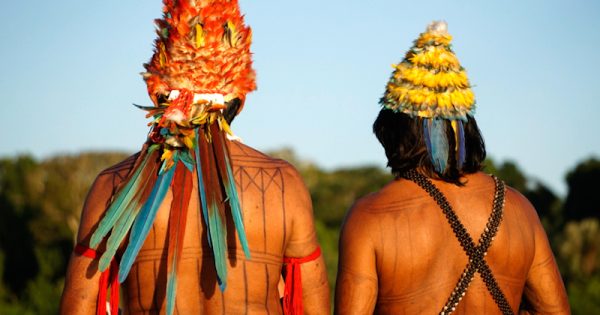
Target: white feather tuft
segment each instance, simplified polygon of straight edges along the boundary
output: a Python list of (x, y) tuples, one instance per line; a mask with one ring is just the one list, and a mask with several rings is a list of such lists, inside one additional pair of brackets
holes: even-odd
[(429, 24), (427, 28), (427, 32), (442, 34), (447, 34), (448, 32), (448, 27), (447, 22), (446, 22), (442, 20), (438, 21), (434, 21)]
[(178, 98), (180, 94), (180, 91), (178, 90), (172, 90), (169, 94), (168, 100), (170, 101), (174, 100)]

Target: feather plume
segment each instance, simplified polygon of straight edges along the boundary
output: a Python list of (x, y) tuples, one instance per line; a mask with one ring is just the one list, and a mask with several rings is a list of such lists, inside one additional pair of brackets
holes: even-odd
[(151, 146), (147, 152), (141, 152), (145, 155), (140, 158), (141, 163), (135, 167), (127, 182), (112, 201), (105, 215), (100, 222), (90, 240), (90, 247), (96, 249), (99, 244), (110, 231), (126, 207), (124, 207), (135, 195), (139, 186), (140, 175), (150, 159), (152, 148), (156, 148), (155, 146)]
[(175, 167), (172, 167), (159, 175), (155, 183), (151, 192), (135, 220), (131, 229), (128, 245), (120, 263), (119, 274), (119, 282), (124, 282), (137, 255), (146, 238), (155, 218), (157, 212), (171, 184), (175, 169)]
[(89, 247), (96, 248), (109, 232), (112, 232), (106, 244), (106, 248), (99, 262), (99, 270), (103, 271), (107, 269), (128, 231), (130, 224), (137, 214), (145, 197), (143, 192), (151, 188), (156, 177), (153, 174), (153, 167), (156, 163), (154, 162), (157, 157), (156, 146), (150, 146), (146, 151), (141, 153), (140, 162), (134, 168), (133, 174), (117, 195), (109, 207), (106, 214), (100, 222), (98, 227), (92, 236)]
[[(116, 222), (107, 241), (106, 249), (99, 262), (100, 269), (105, 270), (109, 265), (121, 244), (129, 231), (134, 220), (137, 216), (144, 202), (150, 193), (157, 177), (158, 163), (152, 162), (144, 168), (140, 177), (140, 181), (142, 181), (142, 185), (133, 198), (127, 205), (127, 207), (124, 212)], [(153, 154), (154, 156), (153, 160), (155, 160), (157, 154)]]

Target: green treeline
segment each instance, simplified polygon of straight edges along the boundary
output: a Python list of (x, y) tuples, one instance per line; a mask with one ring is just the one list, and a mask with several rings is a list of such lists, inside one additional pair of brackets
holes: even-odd
[[(100, 171), (125, 158), (127, 154), (111, 152), (61, 156), (40, 161), (27, 156), (0, 159), (0, 314), (57, 314), (67, 262), (72, 250), (82, 205), (91, 183)], [(488, 159), (486, 171), (497, 175), (524, 194), (537, 209), (551, 242), (567, 287), (574, 314), (600, 314), (600, 160), (590, 159), (574, 166), (566, 176), (569, 193), (562, 200), (540, 181), (529, 178), (512, 162), (498, 163)], [(386, 170), (372, 166), (325, 170), (314, 164), (297, 159), (291, 150), (279, 150), (271, 154), (293, 162), (303, 176), (312, 196), (318, 233), (326, 258), (330, 282), (334, 284), (337, 265), (337, 244), (340, 225), (347, 210), (356, 199), (380, 188), (392, 179)]]

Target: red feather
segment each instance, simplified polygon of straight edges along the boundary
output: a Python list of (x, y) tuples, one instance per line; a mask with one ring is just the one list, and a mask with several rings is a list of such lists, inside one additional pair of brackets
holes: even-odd
[(189, 204), (193, 188), (193, 174), (182, 164), (177, 164), (172, 185), (173, 199), (171, 203), (169, 222), (168, 259), (168, 268), (167, 273), (169, 277), (176, 277), (179, 263), (182, 253)]

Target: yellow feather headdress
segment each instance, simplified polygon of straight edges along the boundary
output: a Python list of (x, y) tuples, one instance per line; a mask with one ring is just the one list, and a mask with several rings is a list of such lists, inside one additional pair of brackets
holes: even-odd
[(435, 21), (430, 24), (414, 43), (413, 47), (407, 52), (402, 62), (393, 66), (395, 69), (387, 85), (385, 94), (381, 101), (382, 105), (389, 109), (415, 116), (426, 118), (460, 119), (466, 122), (466, 115), (474, 113), (475, 101), (465, 70), (461, 66), (451, 47), (452, 36), (448, 33), (446, 21)]
[[(475, 98), (465, 71), (460, 64), (451, 47), (452, 36), (447, 32), (447, 23), (443, 21), (433, 21), (414, 43), (401, 63), (394, 65), (394, 71), (386, 87), (386, 92), (379, 102), (384, 108), (409, 115), (420, 119), (423, 129), (423, 134), (429, 155), (436, 171), (441, 174), (446, 172), (448, 164), (455, 161), (458, 169), (462, 168), (466, 158), (464, 131), (463, 124), (468, 122), (468, 117), (475, 112)], [(454, 147), (449, 146), (449, 140), (446, 134), (446, 124), (450, 124), (454, 134)], [(454, 154), (456, 158), (450, 159), (449, 154)]]

